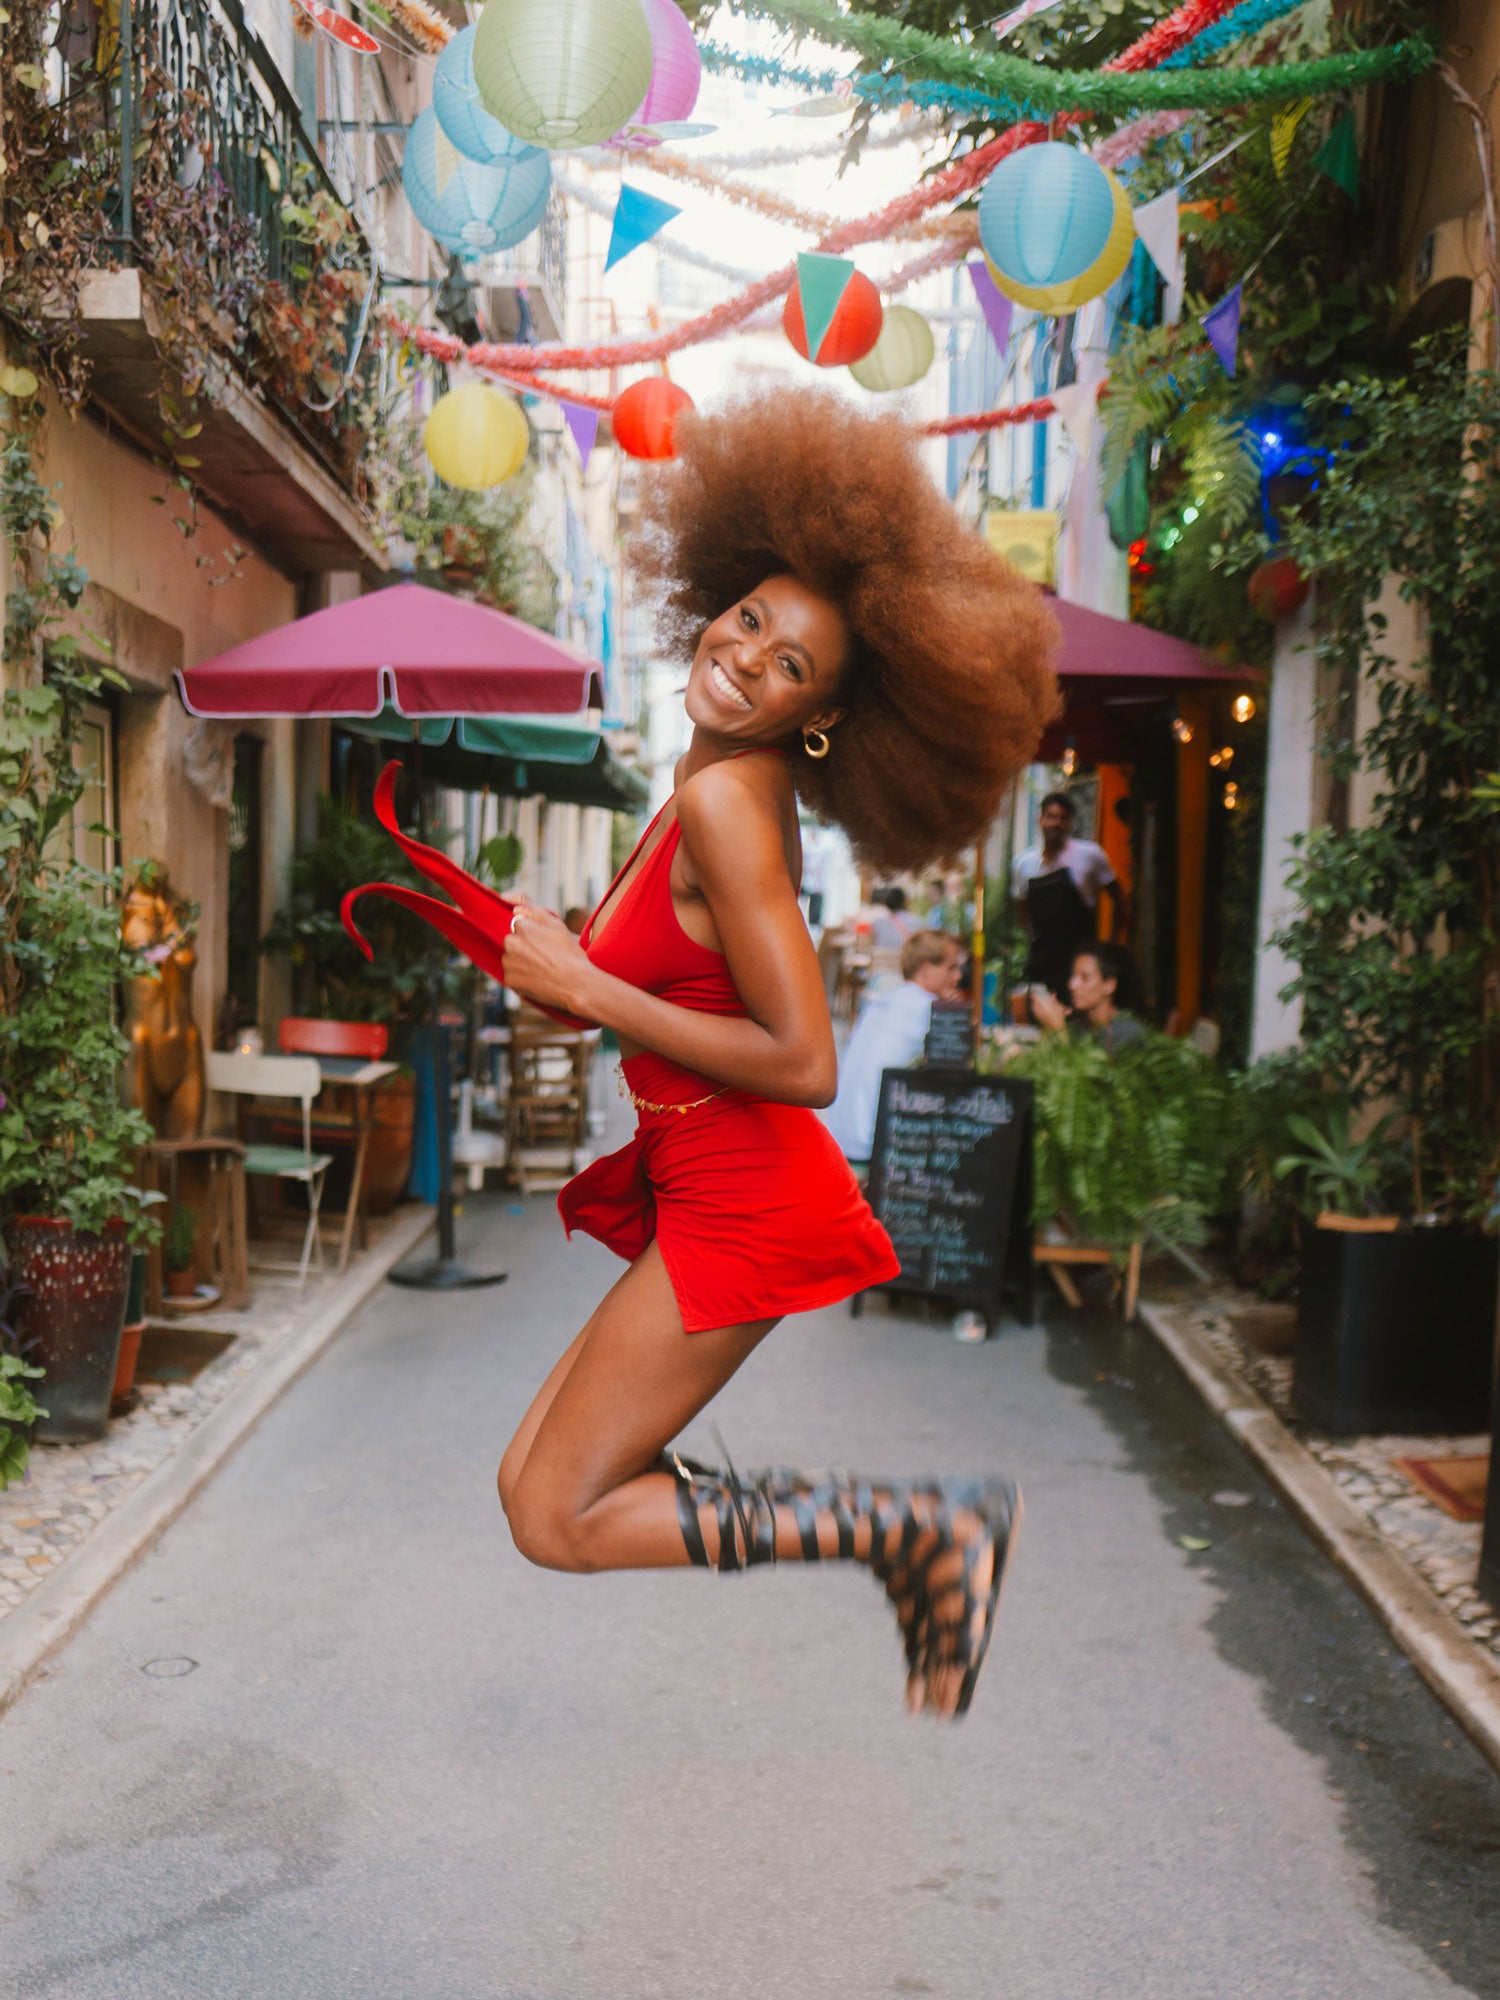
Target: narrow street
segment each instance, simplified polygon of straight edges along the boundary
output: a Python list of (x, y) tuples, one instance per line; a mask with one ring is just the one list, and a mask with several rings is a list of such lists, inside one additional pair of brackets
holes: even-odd
[(967, 1349), (913, 1315), (827, 1313), (782, 1328), (714, 1412), (739, 1463), (846, 1461), (875, 1471), (1007, 1463), (1026, 1483), (1028, 1528), (979, 1701), (966, 1726), (943, 1731), (902, 1716), (899, 1648), (879, 1591), (857, 1570), (562, 1578), (529, 1570), (509, 1548), (492, 1481), (508, 1427), (613, 1268), (592, 1244), (565, 1248), (542, 1199), (521, 1218), (499, 1197), (465, 1219), (470, 1257), (510, 1261), (504, 1289), (434, 1302), (386, 1288), (0, 1726), (7, 1868), (0, 1973), (5, 2000), (356, 2000), (866, 1999), (879, 1993), (1012, 1999), (1347, 2000), (1498, 1991), (1500, 1785), (1152, 1345), (1103, 1314)]

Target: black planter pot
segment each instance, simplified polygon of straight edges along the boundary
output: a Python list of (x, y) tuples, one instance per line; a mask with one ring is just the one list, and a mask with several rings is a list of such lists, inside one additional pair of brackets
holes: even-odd
[(1395, 1431), (1450, 1433), (1478, 1432), (1488, 1427), (1500, 1252), (1498, 1240), (1451, 1230), (1410, 1230), (1366, 1235), (1312, 1227), (1303, 1234), (1294, 1389), (1299, 1410), (1305, 1420), (1334, 1437)]
[(1477, 1588), (1493, 1607), (1500, 1611), (1500, 1388), (1496, 1389), (1492, 1419), (1490, 1465)]
[(22, 1217), (8, 1231), (14, 1275), (30, 1288), (18, 1316), (18, 1330), (26, 1356), (46, 1371), (44, 1381), (32, 1385), (38, 1401), (49, 1413), (36, 1424), (36, 1438), (53, 1442), (79, 1442), (105, 1435), (131, 1276), (132, 1253), (121, 1225), (111, 1225), (103, 1235), (84, 1234), (59, 1218)]

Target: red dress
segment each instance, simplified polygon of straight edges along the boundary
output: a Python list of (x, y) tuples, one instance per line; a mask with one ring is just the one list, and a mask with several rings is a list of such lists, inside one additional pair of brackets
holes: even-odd
[[(812, 1111), (725, 1086), (717, 1091), (714, 1081), (650, 1051), (624, 1062), (625, 1080), (636, 1097), (661, 1105), (694, 1104), (690, 1111), (638, 1109), (638, 1130), (628, 1146), (591, 1164), (560, 1193), (559, 1208), (567, 1231), (583, 1230), (631, 1262), (654, 1240), (658, 1243), (687, 1332), (730, 1326), (827, 1305), (899, 1275), (899, 1261), (829, 1132)], [(671, 897), (670, 871), (681, 833), (675, 820), (624, 893), (597, 941), (591, 917), (580, 942), (597, 968), (677, 1005), (709, 1013), (745, 1014), (723, 955), (686, 935)], [(657, 814), (620, 875), (626, 874), (660, 818)]]
[[(570, 1182), (558, 1199), (565, 1228), (590, 1234), (630, 1262), (657, 1240), (687, 1332), (737, 1325), (830, 1304), (899, 1275), (899, 1261), (827, 1129), (812, 1111), (723, 1086), (649, 1051), (622, 1065), (634, 1096), (659, 1105), (695, 1105), (691, 1110), (639, 1110), (637, 1133), (626, 1147), (595, 1162)], [(693, 941), (681, 927), (670, 893), (670, 869), (681, 833), (675, 820), (624, 894), (598, 941), (587, 924), (581, 941), (593, 965), (677, 1005), (712, 1013), (744, 1015), (723, 954)], [(366, 884), (344, 896), (344, 927), (368, 957), (372, 953), (353, 922), (353, 904), (364, 893), (382, 894), (424, 917), (486, 972), (503, 979), (502, 949), (513, 907), (439, 852), (404, 835), (394, 817), (394, 783), (399, 766), (388, 765), (376, 787), (376, 815), (416, 866), (455, 898), (453, 905), (398, 885)], [(658, 813), (605, 897), (607, 903), (662, 817)]]

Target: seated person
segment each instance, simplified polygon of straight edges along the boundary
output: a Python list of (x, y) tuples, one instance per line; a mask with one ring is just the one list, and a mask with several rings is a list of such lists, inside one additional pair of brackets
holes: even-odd
[(876, 888), (871, 895), (872, 912), (871, 941), (872, 949), (899, 951), (914, 934), (917, 926), (908, 914), (905, 891), (898, 885), (887, 888)]
[(1116, 993), (1130, 971), (1129, 960), (1118, 945), (1100, 942), (1082, 947), (1075, 952), (1068, 986), (1072, 1004), (1070, 1011), (1046, 988), (1036, 984), (1030, 993), (1034, 1020), (1045, 1030), (1066, 1032), (1075, 1039), (1093, 1038), (1111, 1055), (1146, 1039), (1146, 1027), (1133, 1015), (1116, 1006)]
[(842, 1054), (836, 1098), (825, 1119), (844, 1156), (857, 1162), (870, 1159), (882, 1076), (886, 1069), (907, 1067), (922, 1052), (934, 1000), (956, 998), (961, 955), (957, 940), (937, 931), (920, 930), (910, 937), (901, 951), (902, 983), (874, 995), (866, 1004)]

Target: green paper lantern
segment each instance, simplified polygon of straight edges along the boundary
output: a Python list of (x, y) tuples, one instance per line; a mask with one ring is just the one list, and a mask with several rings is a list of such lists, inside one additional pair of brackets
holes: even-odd
[(873, 349), (864, 357), (850, 365), (849, 372), (862, 387), (875, 392), (891, 392), (910, 387), (925, 376), (935, 356), (935, 342), (931, 328), (919, 312), (905, 305), (886, 306), (882, 329)]
[(651, 86), (654, 56), (648, 20), (640, 0), (487, 0), (477, 24), (473, 49), (474, 75), (484, 107), (511, 133), (530, 144), (554, 150), (597, 145), (631, 122)]

